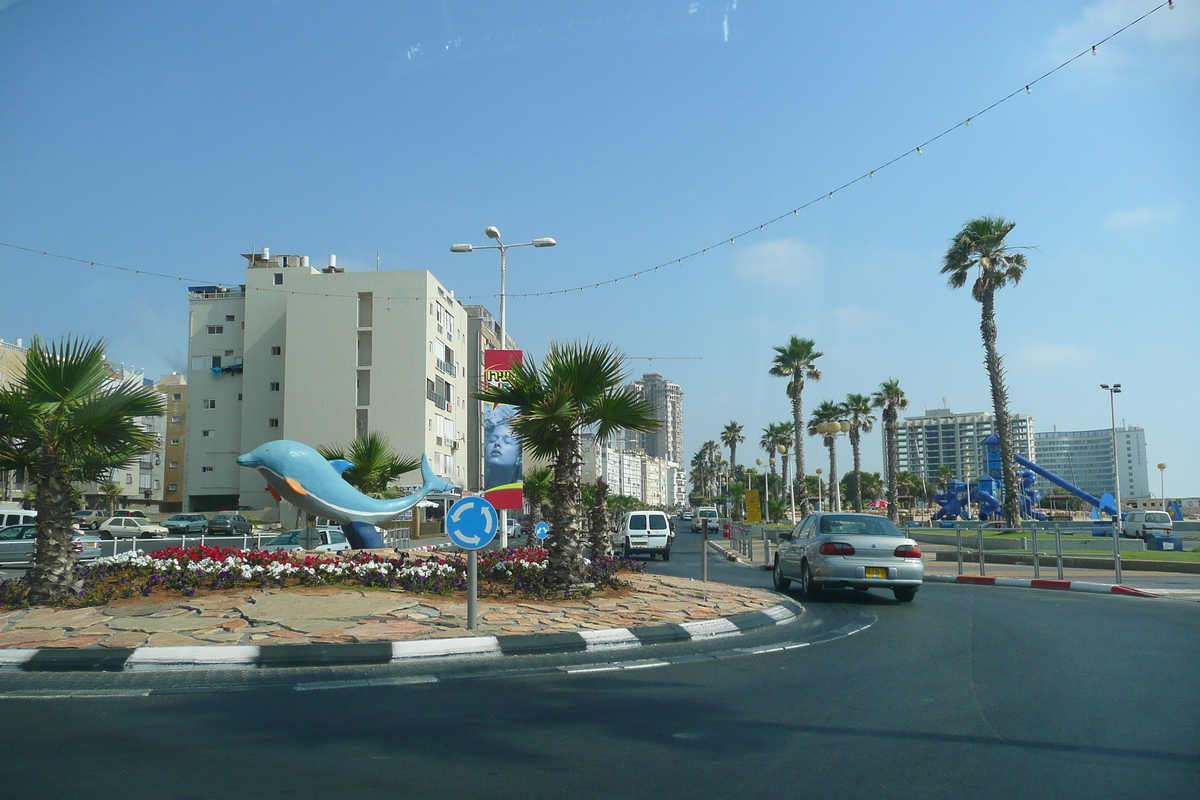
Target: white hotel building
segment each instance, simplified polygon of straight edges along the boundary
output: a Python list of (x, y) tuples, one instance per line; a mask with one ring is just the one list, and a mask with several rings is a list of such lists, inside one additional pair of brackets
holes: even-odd
[[(213, 511), (229, 506), (275, 507), (260, 475), (236, 464), (235, 457), (273, 439), (292, 439), (311, 445), (349, 445), (357, 434), (375, 430), (385, 435), (396, 452), (416, 457), (426, 453), (435, 472), (458, 486), (466, 485), (467, 315), (461, 303), (426, 270), (347, 273), (333, 266), (320, 270), (309, 267), (307, 256), (271, 256), (265, 248), (262, 254), (251, 254), (243, 287), (190, 287), (190, 302), (187, 434), (184, 505), (190, 511)], [(416, 471), (404, 479), (419, 484)]]

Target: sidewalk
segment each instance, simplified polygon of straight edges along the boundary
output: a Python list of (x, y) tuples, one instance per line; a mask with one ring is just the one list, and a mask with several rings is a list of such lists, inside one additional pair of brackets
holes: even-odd
[(172, 647), (386, 642), (457, 637), (555, 633), (676, 624), (719, 619), (778, 606), (781, 598), (769, 590), (736, 587), (690, 579), (643, 574), (627, 576), (633, 587), (614, 597), (545, 603), (480, 599), (477, 631), (467, 631), (465, 598), (416, 595), (401, 591), (353, 590), (319, 587), (258, 591), (236, 589), (189, 598), (152, 597), (127, 600), (101, 607), (66, 609), (39, 608), (0, 612), (0, 649), (107, 648)]

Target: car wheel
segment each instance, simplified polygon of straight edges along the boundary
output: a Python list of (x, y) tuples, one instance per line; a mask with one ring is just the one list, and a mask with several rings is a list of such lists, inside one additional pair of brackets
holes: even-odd
[(100, 531), (99, 535), (102, 540), (114, 540), (114, 537), (112, 533), (107, 531)]
[(801, 591), (804, 596), (809, 597), (815, 597), (821, 592), (821, 588), (820, 584), (813, 580), (811, 570), (808, 563), (804, 562), (801, 568)]
[(785, 577), (782, 572), (780, 560), (776, 558), (773, 569), (772, 576), (773, 585), (776, 590), (782, 592), (788, 590), (791, 585), (791, 580)]
[(670, 559), (670, 549), (666, 550), (662, 553), (662, 560), (665, 561), (669, 561)]
[(915, 597), (917, 593), (917, 587), (897, 587), (893, 589), (895, 597), (899, 602), (904, 603), (911, 602)]
[(101, 523), (97, 521), (91, 523), (88, 527), (93, 530), (99, 530), (99, 528)]

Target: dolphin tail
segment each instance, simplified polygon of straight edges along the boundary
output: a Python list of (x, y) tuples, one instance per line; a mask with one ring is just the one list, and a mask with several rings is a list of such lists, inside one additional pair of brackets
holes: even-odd
[(421, 460), (421, 471), (423, 482), (419, 495), (426, 496), (435, 492), (448, 492), (455, 488), (454, 485), (449, 483), (434, 473), (429, 463), (426, 455), (422, 453)]

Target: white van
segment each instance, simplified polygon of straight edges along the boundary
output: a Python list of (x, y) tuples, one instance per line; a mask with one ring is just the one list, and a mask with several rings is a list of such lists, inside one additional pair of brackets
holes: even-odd
[(717, 509), (714, 507), (699, 507), (692, 522), (692, 531), (699, 532), (702, 530), (705, 520), (708, 520), (709, 534), (714, 534), (719, 532), (719, 518)]
[(1124, 518), (1123, 531), (1125, 536), (1132, 538), (1147, 539), (1147, 533), (1173, 533), (1173, 523), (1169, 515), (1163, 511), (1128, 511)]
[(34, 524), (36, 521), (37, 512), (33, 510), (15, 509), (0, 510), (0, 528), (16, 525), (25, 524)]
[(673, 538), (667, 513), (660, 511), (634, 511), (626, 513), (617, 530), (613, 535), (613, 543), (625, 558), (630, 558), (633, 554), (640, 553), (659, 554), (664, 561), (669, 561)]

